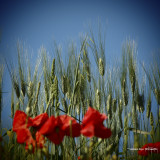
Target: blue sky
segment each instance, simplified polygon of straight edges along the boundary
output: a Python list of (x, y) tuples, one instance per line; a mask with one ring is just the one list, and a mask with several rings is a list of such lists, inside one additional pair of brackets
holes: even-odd
[[(89, 0), (71, 0), (65, 1), (59, 0), (55, 1), (55, 0), (50, 1), (34, 0), (34, 2), (30, 0), (26, 1), (16, 1), (0, 0), (0, 29), (1, 33), (0, 52), (0, 63), (5, 58), (11, 62), (17, 60), (17, 50), (16, 46), (18, 40), (24, 43), (27, 49), (33, 53), (33, 63), (38, 55), (38, 50), (42, 45), (50, 52), (53, 44), (53, 40), (55, 40), (63, 46), (67, 41), (72, 40), (78, 43), (80, 33), (88, 32), (90, 24), (94, 32), (98, 31), (97, 24), (98, 20), (100, 20), (102, 27), (106, 32), (106, 51), (107, 63), (112, 64), (116, 58), (120, 58), (122, 46), (126, 39), (136, 40), (138, 50), (138, 57), (140, 61), (144, 61), (145, 64), (152, 63), (153, 57), (157, 58), (160, 51), (160, 5), (158, 1), (146, 1), (138, 0), (140, 1), (108, 0)], [(10, 103), (6, 100), (3, 102), (8, 102), (6, 106), (3, 107), (2, 117), (7, 123), (8, 119), (7, 117), (10, 113), (8, 111), (10, 107)], [(11, 87), (7, 70), (5, 70), (4, 77), (4, 81), (8, 84), (4, 87), (4, 91), (10, 91)]]

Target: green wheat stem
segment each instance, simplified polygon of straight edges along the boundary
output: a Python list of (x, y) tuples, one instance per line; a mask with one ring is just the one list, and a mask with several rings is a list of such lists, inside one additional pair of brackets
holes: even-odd
[(86, 37), (85, 40), (84, 40), (82, 45), (81, 48), (78, 59), (76, 70), (75, 78), (74, 83), (73, 92), (71, 100), (71, 104), (68, 109), (68, 114), (70, 114), (70, 109), (71, 109), (73, 104), (73, 100), (75, 93), (76, 89), (76, 85), (78, 77), (78, 71), (80, 60), (81, 57), (80, 57), (86, 41)]

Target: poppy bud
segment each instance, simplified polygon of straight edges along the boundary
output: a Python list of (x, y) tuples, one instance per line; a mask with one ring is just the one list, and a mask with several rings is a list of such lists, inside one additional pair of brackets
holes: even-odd
[(11, 138), (13, 134), (11, 133), (13, 132), (8, 130), (7, 133), (7, 135)]

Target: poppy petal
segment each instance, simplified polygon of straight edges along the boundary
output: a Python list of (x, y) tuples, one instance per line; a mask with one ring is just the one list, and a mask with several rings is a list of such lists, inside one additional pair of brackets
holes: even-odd
[(95, 136), (98, 137), (105, 139), (103, 138), (109, 138), (111, 135), (111, 130), (110, 129), (103, 126), (96, 126), (95, 129)]
[(38, 127), (38, 128), (42, 126), (49, 118), (47, 113), (43, 113), (39, 115), (32, 119), (32, 126), (34, 127)]
[(52, 133), (55, 127), (55, 122), (56, 118), (53, 116), (51, 116), (42, 126), (39, 130), (40, 133), (44, 135), (46, 135)]
[(82, 134), (87, 137), (93, 137), (95, 135), (95, 131), (94, 133), (95, 129), (94, 125), (93, 125), (90, 123), (88, 123), (88, 124), (84, 126), (82, 124), (81, 133)]
[(101, 114), (96, 110), (90, 107), (89, 107), (83, 119), (82, 123), (86, 124), (84, 123), (88, 122), (87, 123), (90, 121), (94, 121), (92, 122), (97, 123), (100, 124), (98, 123), (103, 123), (104, 120), (108, 118), (107, 117), (105, 114)]
[(107, 128), (103, 125), (103, 121), (108, 118), (107, 117), (105, 114), (102, 114), (96, 110), (90, 107), (89, 107), (82, 121), (81, 130), (81, 132), (84, 136), (91, 137), (95, 136), (101, 138), (109, 138), (111, 135), (111, 130)]
[[(62, 115), (58, 117), (61, 119), (61, 120), (63, 124), (62, 129), (65, 133), (65, 135), (69, 136), (76, 137), (80, 136), (80, 132), (81, 126), (79, 123), (77, 123), (75, 119), (69, 116), (65, 115)], [(72, 129), (72, 133), (70, 133), (71, 131)]]
[[(17, 110), (14, 117), (13, 124), (13, 131), (15, 131), (15, 132), (20, 129), (23, 128), (26, 123), (27, 114), (26, 116), (25, 112), (18, 110)], [(27, 127), (31, 126), (32, 124), (31, 118), (29, 116), (28, 120)]]
[(61, 130), (60, 129), (58, 133), (57, 134), (54, 130), (54, 132), (47, 135), (46, 136), (47, 138), (55, 144), (57, 145), (61, 143), (62, 142), (65, 135), (65, 133)]
[(17, 131), (17, 142), (20, 143), (26, 143), (26, 142), (31, 140), (32, 139), (33, 139), (29, 129), (27, 128), (25, 129), (21, 129)]
[(29, 130), (27, 129), (21, 129), (17, 131), (17, 142), (21, 144), (26, 142), (28, 138), (30, 135)]

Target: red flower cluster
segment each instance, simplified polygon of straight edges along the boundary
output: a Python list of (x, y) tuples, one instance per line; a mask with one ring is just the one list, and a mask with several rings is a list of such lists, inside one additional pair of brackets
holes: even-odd
[(149, 154), (156, 153), (160, 153), (160, 142), (155, 142), (157, 143), (150, 143), (146, 144), (142, 147), (139, 149), (138, 154), (142, 156), (148, 156)]
[[(77, 137), (81, 135), (79, 134), (82, 134), (87, 137), (92, 137), (94, 136), (102, 138), (109, 138), (111, 135), (111, 130), (107, 128), (103, 125), (103, 121), (108, 117), (104, 114), (101, 114), (96, 110), (90, 107), (89, 108), (84, 117), (82, 121), (82, 124), (77, 123), (75, 119), (67, 115), (61, 115), (56, 117), (52, 116), (49, 118), (47, 114), (48, 113), (45, 113), (41, 114), (34, 118), (28, 117), (27, 116), (24, 112), (20, 111), (16, 111), (13, 122), (13, 131), (16, 132), (17, 136), (17, 142), (22, 144), (24, 143), (26, 144), (26, 148), (27, 150), (30, 144), (33, 146), (33, 152), (35, 147), (37, 147), (42, 148), (45, 142), (43, 135), (44, 136), (45, 136), (51, 141), (56, 144), (60, 144), (63, 140), (64, 136)], [(29, 127), (35, 128), (36, 132), (31, 134)], [(36, 139), (33, 139), (32, 134), (35, 134)]]
[(33, 118), (27, 117), (27, 116), (24, 112), (17, 110), (19, 111), (16, 111), (13, 122), (13, 131), (16, 132), (17, 136), (17, 142), (21, 144), (25, 143), (26, 145), (26, 149), (28, 149), (30, 144), (31, 145), (33, 146), (33, 151), (36, 146), (42, 149), (45, 142), (43, 135), (38, 132), (38, 130), (35, 134), (36, 140), (34, 140), (30, 131), (29, 128), (29, 127), (33, 126), (32, 127), (38, 128), (48, 119), (48, 115), (45, 113), (42, 114), (32, 119)]
[(39, 131), (40, 133), (44, 135), (54, 143), (56, 144), (60, 144), (62, 141), (65, 135), (67, 136), (76, 137), (80, 136), (80, 129), (81, 127), (79, 123), (77, 123), (75, 119), (66, 115), (62, 115), (55, 118), (54, 116), (51, 116), (41, 128)]

